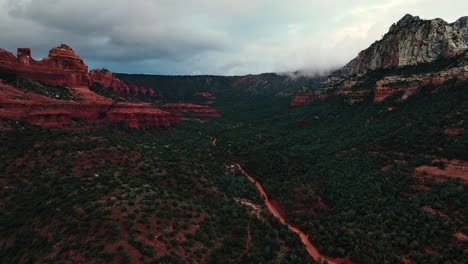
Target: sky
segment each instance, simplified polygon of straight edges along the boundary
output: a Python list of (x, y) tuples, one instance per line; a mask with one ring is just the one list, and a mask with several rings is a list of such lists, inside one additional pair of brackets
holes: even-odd
[(63, 43), (70, 45), (85, 61), (91, 68), (106, 68), (114, 72), (181, 75), (196, 75), (200, 74), (233, 75), (255, 74), (266, 72), (287, 72), (301, 70), (312, 73), (319, 72), (342, 66), (386, 33), (391, 25), (408, 13), (425, 19), (440, 18), (452, 23), (460, 17), (468, 15), (468, 1), (463, 0), (242, 0), (23, 0), (0, 0), (0, 47), (16, 53), (17, 47), (28, 47), (32, 49), (32, 55), (36, 60), (45, 57), (50, 49)]

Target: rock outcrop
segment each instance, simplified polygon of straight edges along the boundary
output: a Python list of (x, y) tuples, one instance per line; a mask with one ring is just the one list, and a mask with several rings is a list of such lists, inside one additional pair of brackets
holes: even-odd
[(459, 54), (468, 48), (468, 28), (467, 21), (468, 17), (463, 17), (455, 22), (450, 24), (439, 18), (431, 20), (423, 20), (416, 16), (405, 15), (401, 20), (392, 26), (387, 34), (380, 40), (371, 45), (368, 49), (360, 52), (358, 56), (342, 69), (342, 72), (346, 74), (363, 74), (371, 70), (384, 69), (413, 65), (421, 63), (431, 62), (439, 58)]
[(0, 71), (3, 72), (16, 74), (22, 77), (40, 81), (52, 85), (73, 87), (74, 86), (89, 86), (88, 68), (83, 61), (69, 46), (63, 44), (49, 51), (49, 55), (43, 59), (39, 61), (34, 60), (31, 56), (31, 49), (23, 48), (18, 49), (17, 58), (10, 52), (3, 50), (0, 51)]
[(147, 89), (144, 87), (139, 87), (133, 84), (128, 85), (124, 82), (119, 79), (111, 72), (105, 69), (101, 69), (99, 70), (93, 70), (89, 72), (90, 83), (98, 83), (105, 87), (113, 90), (117, 94), (121, 96), (136, 96), (141, 95), (145, 96), (145, 95), (153, 97), (157, 93), (152, 89)]
[(460, 82), (468, 79), (468, 65), (466, 66), (452, 68), (442, 71), (432, 73), (407, 76), (388, 76), (377, 82), (374, 88), (374, 102), (382, 102), (387, 97), (398, 92), (403, 92), (401, 99), (403, 100), (418, 91), (422, 86), (432, 85), (436, 86), (444, 83), (449, 80), (452, 80)]
[(119, 103), (114, 105), (111, 110), (106, 113), (106, 118), (108, 123), (113, 124), (123, 124), (127, 126), (132, 128), (153, 127), (167, 127), (179, 124), (180, 119), (173, 114), (154, 107), (148, 103), (146, 104), (142, 103), (138, 104), (124, 103)]
[(314, 98), (313, 93), (297, 93), (293, 98), (290, 104), (290, 106), (299, 106), (314, 101)]

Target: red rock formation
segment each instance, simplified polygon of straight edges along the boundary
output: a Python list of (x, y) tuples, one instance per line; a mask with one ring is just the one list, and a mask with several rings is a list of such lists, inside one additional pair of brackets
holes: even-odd
[(44, 82), (51, 85), (71, 86), (89, 86), (88, 69), (81, 58), (75, 54), (73, 50), (69, 46), (62, 44), (62, 45), (51, 50), (48, 56), (41, 61), (37, 61), (32, 58), (30, 49), (22, 48), (18, 49), (17, 57), (10, 53), (4, 50), (0, 50), (0, 71), (10, 73), (16, 74), (23, 77)]
[(137, 104), (123, 103), (119, 103), (114, 105), (113, 109), (108, 112), (107, 113), (108, 122), (112, 124), (118, 124), (120, 123), (132, 128), (141, 128), (147, 126), (161, 126), (166, 127), (179, 124), (179, 118), (177, 118), (175, 114), (171, 113), (155, 108), (150, 104)]
[(404, 92), (401, 100), (405, 99), (419, 90), (421, 86), (434, 85), (440, 85), (449, 80), (453, 79), (459, 82), (461, 81), (468, 80), (468, 66), (463, 66), (461, 67), (451, 68), (443, 71), (420, 75), (414, 75), (406, 77), (396, 76), (389, 76), (377, 82), (374, 88), (374, 102), (381, 102), (388, 96), (401, 91)]
[(192, 113), (197, 116), (202, 117), (204, 117), (217, 118), (222, 116), (216, 110), (209, 107), (208, 106), (191, 104), (166, 104), (159, 107), (163, 110), (173, 113), (177, 114), (180, 116), (184, 114), (185, 113)]
[(77, 91), (73, 90), (82, 101), (73, 102), (53, 99), (40, 95), (32, 93), (26, 93), (11, 86), (0, 83), (0, 117), (5, 117), (18, 120), (24, 120), (33, 124), (45, 127), (68, 127), (74, 124), (79, 120), (89, 124), (97, 124), (101, 123), (112, 124), (123, 124), (133, 128), (142, 128), (148, 126), (170, 126), (179, 124), (179, 119), (176, 114), (163, 111), (147, 103), (132, 104), (128, 103), (115, 103), (111, 100), (95, 94), (86, 87), (80, 87)]
[(57, 100), (37, 94), (20, 90), (12, 86), (4, 84), (0, 81), (0, 117), (21, 120), (45, 127), (69, 127), (80, 121), (89, 124), (105, 123), (110, 124), (124, 124), (133, 128), (140, 128), (148, 126), (168, 126), (177, 125), (180, 120), (179, 116), (184, 113), (191, 112), (198, 116), (209, 117), (221, 117), (217, 111), (206, 106), (186, 104), (171, 104), (163, 106), (167, 111), (159, 109), (148, 103), (116, 103), (111, 99), (98, 95), (89, 89), (89, 84), (96, 82), (113, 90), (118, 95), (147, 95), (152, 96), (156, 94), (154, 90), (127, 84), (114, 76), (111, 72), (104, 70), (93, 70), (88, 75), (88, 69), (81, 58), (75, 54), (71, 48), (66, 45), (62, 45), (49, 51), (49, 56), (40, 61), (36, 61), (31, 58), (31, 50), (19, 48), (17, 57), (5, 50), (0, 49), (0, 72), (12, 73), (29, 79), (38, 80), (51, 85), (65, 85), (77, 101), (71, 101)]
[(139, 90), (138, 86), (134, 85), (135, 84), (130, 84), (129, 87), (129, 93), (133, 95), (137, 96), (139, 92)]
[(151, 89), (147, 89), (143, 86), (139, 87), (133, 84), (128, 85), (116, 77), (115, 77), (113, 73), (107, 70), (102, 69), (100, 70), (93, 70), (89, 72), (90, 83), (98, 83), (105, 87), (113, 90), (117, 94), (121, 96), (129, 96), (134, 95), (132, 96), (145, 95), (154, 96), (156, 93)]
[(290, 106), (299, 106), (313, 101), (313, 97), (312, 93), (308, 93), (304, 94), (302, 93), (294, 96), (293, 100), (291, 101)]
[(216, 98), (211, 93), (207, 92), (200, 92), (193, 94), (193, 97), (197, 99), (202, 101), (203, 104), (212, 104)]
[(293, 100), (291, 101), (290, 106), (298, 106), (311, 102), (321, 100), (323, 100), (329, 97), (331, 95), (325, 94), (325, 93), (321, 91), (316, 91), (318, 92), (301, 92), (294, 96)]

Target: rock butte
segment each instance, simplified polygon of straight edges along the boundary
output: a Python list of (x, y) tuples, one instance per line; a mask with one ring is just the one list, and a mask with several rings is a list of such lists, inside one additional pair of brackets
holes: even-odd
[(156, 94), (154, 90), (127, 84), (115, 77), (111, 72), (104, 70), (94, 70), (88, 73), (88, 68), (83, 61), (69, 46), (63, 44), (49, 51), (49, 56), (40, 61), (32, 59), (30, 49), (19, 48), (17, 57), (5, 50), (0, 49), (0, 72), (9, 73), (55, 86), (65, 86), (77, 100), (73, 101), (58, 100), (34, 93), (23, 91), (0, 81), (0, 116), (17, 120), (24, 120), (33, 124), (45, 127), (53, 127), (70, 128), (79, 123), (84, 123), (88, 125), (105, 124), (123, 124), (132, 128), (155, 127), (165, 127), (179, 124), (181, 114), (188, 112), (194, 112), (197, 116), (212, 117), (221, 117), (217, 111), (206, 106), (187, 104), (175, 104), (163, 106), (167, 111), (158, 108), (149, 103), (117, 103), (110, 99), (97, 94), (89, 89), (89, 85), (96, 82), (122, 96), (128, 95), (133, 96), (141, 95), (150, 97)]
[(31, 56), (31, 50), (27, 48), (19, 48), (16, 57), (11, 53), (5, 50), (0, 50), (0, 72), (4, 72), (16, 74), (23, 77), (44, 82), (51, 85), (64, 86), (89, 86), (88, 68), (80, 57), (76, 55), (72, 49), (68, 46), (63, 44), (49, 51), (49, 55), (40, 61), (34, 60)]

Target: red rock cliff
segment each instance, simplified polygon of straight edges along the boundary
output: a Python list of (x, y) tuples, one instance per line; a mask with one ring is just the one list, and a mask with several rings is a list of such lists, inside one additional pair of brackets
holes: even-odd
[(37, 61), (32, 58), (30, 49), (24, 48), (18, 49), (17, 57), (10, 53), (4, 50), (0, 50), (0, 71), (16, 74), (23, 77), (44, 82), (51, 85), (70, 86), (68, 87), (79, 86), (89, 86), (88, 68), (83, 61), (69, 46), (63, 44), (49, 51), (49, 55), (40, 61)]
[(0, 117), (4, 117), (17, 120), (24, 120), (33, 124), (45, 127), (58, 127), (65, 128), (72, 127), (80, 122), (83, 122), (88, 125), (107, 124), (123, 124), (129, 127), (138, 128), (159, 126), (171, 126), (179, 124), (179, 119), (176, 114), (164, 111), (155, 107), (148, 103), (140, 103), (136, 104), (124, 103), (116, 103), (109, 99), (95, 94), (86, 87), (78, 87), (72, 89), (73, 94), (79, 98), (79, 101), (69, 101), (57, 100), (33, 93), (22, 91), (12, 86), (0, 83)]
[(123, 124), (133, 128), (140, 128), (150, 126), (170, 126), (179, 124), (179, 117), (174, 113), (167, 112), (157, 108), (150, 104), (141, 103), (137, 104), (116, 103), (111, 99), (98, 95), (89, 89), (90, 82), (98, 82), (104, 86), (112, 89), (118, 94), (123, 95), (132, 94), (155, 95), (154, 91), (143, 87), (129, 86), (113, 76), (111, 72), (96, 70), (88, 74), (88, 68), (80, 57), (67, 45), (62, 45), (51, 50), (48, 56), (39, 62), (32, 58), (30, 49), (20, 47), (16, 56), (6, 50), (0, 49), (0, 72), (12, 73), (26, 78), (43, 82), (50, 85), (66, 86), (70, 93), (74, 96), (75, 100), (71, 101), (59, 100), (30, 92), (24, 91), (10, 85), (4, 84), (0, 79), (0, 117), (26, 121), (30, 123), (45, 127), (73, 127), (74, 125)]

